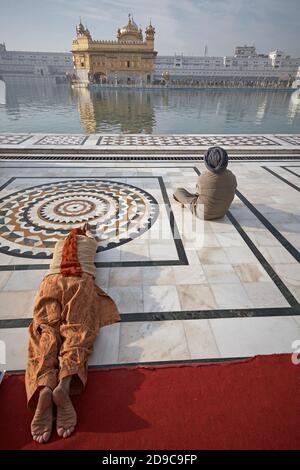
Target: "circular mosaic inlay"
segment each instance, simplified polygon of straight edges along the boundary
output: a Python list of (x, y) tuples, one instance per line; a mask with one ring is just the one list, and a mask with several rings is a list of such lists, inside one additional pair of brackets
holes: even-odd
[(0, 251), (15, 256), (40, 259), (51, 258), (55, 244), (59, 239), (64, 238), (70, 229), (82, 226), (85, 222), (89, 222), (94, 236), (99, 243), (98, 251), (107, 250), (128, 242), (146, 232), (157, 219), (159, 210), (157, 201), (147, 192), (134, 186), (120, 182), (105, 180), (89, 179), (62, 181), (35, 186), (15, 193), (5, 197), (0, 201)]

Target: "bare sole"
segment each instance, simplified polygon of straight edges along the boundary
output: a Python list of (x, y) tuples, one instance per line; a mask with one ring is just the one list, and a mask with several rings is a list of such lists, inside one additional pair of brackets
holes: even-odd
[(57, 421), (56, 425), (57, 429), (57, 432), (60, 437), (66, 438), (70, 436), (74, 431), (75, 427), (77, 423), (77, 415), (70, 398), (68, 393), (61, 387), (57, 387), (53, 392), (53, 400), (57, 407)]
[(37, 407), (31, 425), (31, 432), (33, 439), (40, 444), (45, 443), (49, 440), (52, 432), (53, 420), (53, 412), (52, 389), (45, 387), (40, 393)]

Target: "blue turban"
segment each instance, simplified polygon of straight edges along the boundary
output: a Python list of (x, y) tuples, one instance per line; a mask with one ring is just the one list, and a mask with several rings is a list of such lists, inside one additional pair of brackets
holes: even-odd
[(204, 162), (208, 170), (215, 173), (218, 173), (226, 168), (228, 164), (228, 155), (226, 151), (222, 148), (217, 146), (209, 148), (204, 156)]

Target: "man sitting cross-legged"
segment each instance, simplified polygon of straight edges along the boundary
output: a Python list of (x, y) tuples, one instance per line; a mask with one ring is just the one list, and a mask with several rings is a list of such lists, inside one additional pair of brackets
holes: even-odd
[(58, 435), (65, 438), (71, 435), (77, 423), (77, 416), (69, 395), (82, 392), (87, 382), (87, 360), (93, 349), (93, 344), (100, 328), (107, 325), (120, 321), (120, 316), (113, 300), (95, 284), (95, 269), (94, 260), (98, 244), (91, 234), (87, 223), (80, 229), (73, 229), (65, 239), (57, 242), (50, 268), (39, 288), (35, 301), (33, 320), (29, 327), (28, 363), (25, 378), (28, 406), (36, 409), (31, 425), (31, 432), (34, 440), (40, 443), (48, 442), (51, 434), (54, 416), (53, 405), (57, 407), (56, 426)]
[(228, 156), (226, 151), (220, 147), (210, 147), (204, 156), (204, 162), (207, 170), (200, 175), (197, 182), (195, 193), (190, 193), (184, 188), (177, 188), (173, 196), (175, 200), (183, 205), (188, 204), (193, 214), (203, 219), (210, 220), (216, 219), (224, 217), (234, 198), (237, 182), (235, 175), (231, 171), (227, 169), (228, 161)]

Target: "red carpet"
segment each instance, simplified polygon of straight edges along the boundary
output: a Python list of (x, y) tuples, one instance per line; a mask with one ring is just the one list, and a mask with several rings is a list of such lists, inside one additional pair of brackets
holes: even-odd
[(206, 449), (300, 449), (300, 366), (292, 365), (290, 353), (281, 355), (259, 356), (249, 360), (223, 363), (125, 367), (93, 370), (89, 374), (88, 385), (83, 395), (74, 399), (79, 421), (76, 432), (70, 439), (62, 440), (54, 432), (49, 443), (45, 445), (38, 445), (31, 440), (30, 431), (31, 414), (26, 407), (23, 375), (12, 375), (7, 377), (0, 387), (1, 416), (0, 423), (0, 449)]

